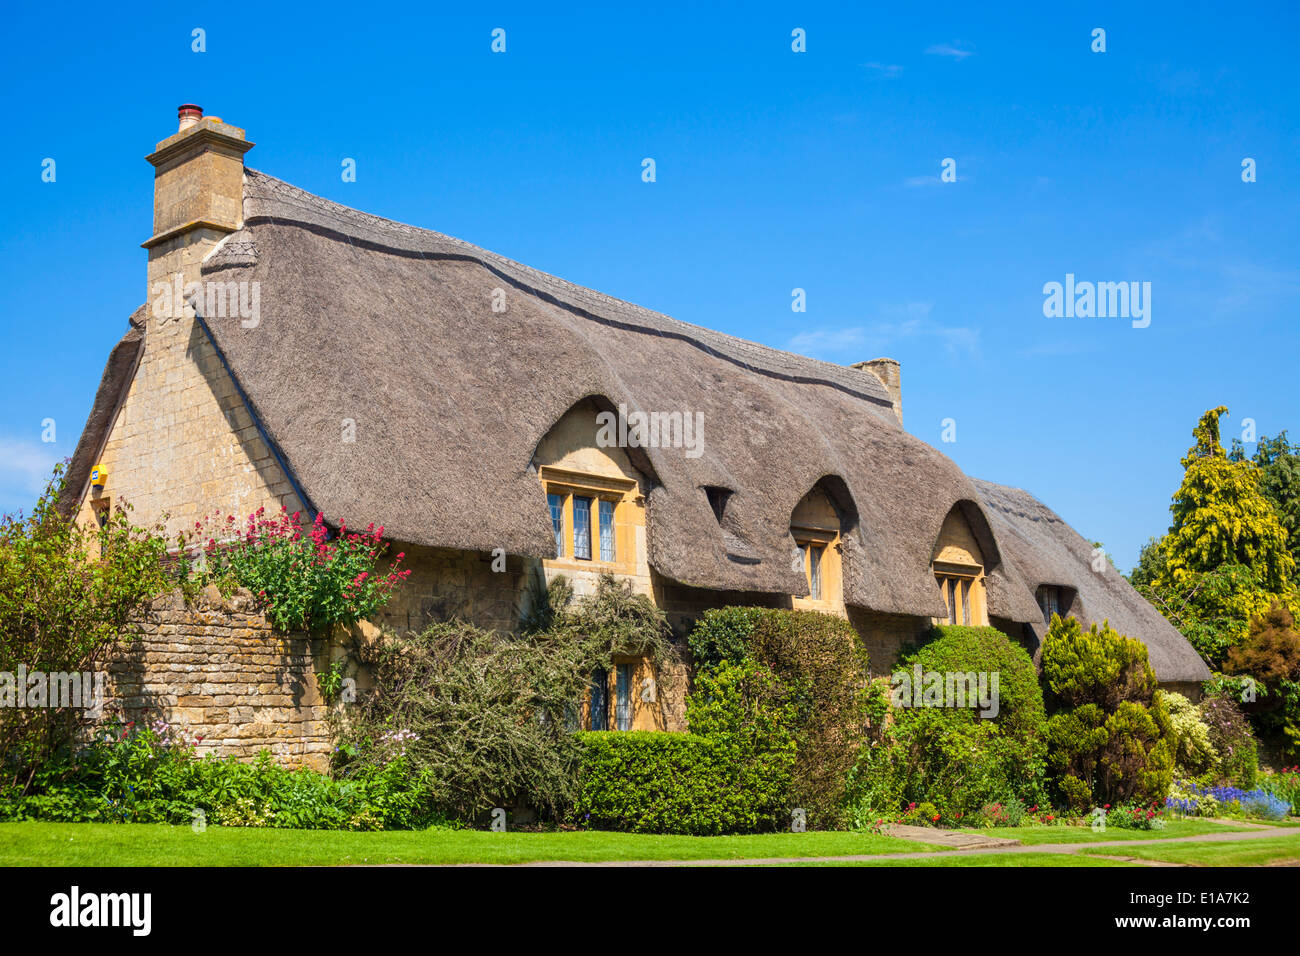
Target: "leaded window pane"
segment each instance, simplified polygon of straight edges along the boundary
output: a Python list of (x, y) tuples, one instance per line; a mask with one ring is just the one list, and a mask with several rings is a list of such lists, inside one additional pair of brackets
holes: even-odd
[(592, 531), (591, 527), (592, 511), (592, 499), (588, 497), (573, 496), (574, 551), (574, 558), (591, 561), (592, 555)]
[(616, 558), (615, 551), (614, 502), (602, 499), (599, 503), (599, 526), (600, 560), (604, 562), (614, 562)]
[(592, 672), (590, 684), (590, 729), (594, 731), (603, 731), (608, 729), (607, 698), (607, 672), (603, 669), (598, 668)]
[(564, 556), (563, 515), (563, 508), (564, 498), (562, 494), (548, 493), (548, 502), (552, 524), (557, 558)]
[(618, 664), (616, 671), (616, 725), (618, 730), (623, 731), (631, 730), (632, 724), (631, 677), (631, 664)]

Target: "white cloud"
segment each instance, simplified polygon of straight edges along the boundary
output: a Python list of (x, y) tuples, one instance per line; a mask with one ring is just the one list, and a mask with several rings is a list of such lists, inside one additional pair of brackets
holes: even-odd
[(61, 458), (54, 450), (55, 446), (51, 444), (0, 437), (0, 513), (13, 513), (19, 510), (30, 513), (32, 507), (50, 479), (53, 467)]
[(860, 65), (864, 68), (869, 71), (885, 77), (894, 77), (900, 74), (903, 70), (902, 65), (892, 64), (887, 64), (876, 62), (867, 62)]
[(937, 55), (952, 58), (959, 61), (975, 54), (973, 50), (967, 49), (967, 45), (958, 40), (951, 43), (936, 44), (923, 51), (929, 55)]
[(789, 341), (789, 349), (800, 353), (836, 361), (861, 361), (879, 354), (894, 344), (906, 340), (931, 339), (940, 343), (949, 355), (976, 355), (979, 350), (979, 330), (975, 328), (944, 325), (933, 320), (930, 315), (933, 304), (928, 302), (909, 302), (901, 305), (889, 306), (880, 310), (880, 318), (871, 323), (837, 328), (814, 329), (799, 333)]

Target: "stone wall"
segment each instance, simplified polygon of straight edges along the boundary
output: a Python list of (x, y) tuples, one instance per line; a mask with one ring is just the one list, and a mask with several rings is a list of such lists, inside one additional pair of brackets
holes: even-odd
[[(192, 736), (203, 736), (197, 752), (250, 758), (267, 748), (281, 764), (326, 770), (331, 749), (327, 706), (318, 688), (312, 642), (300, 634), (282, 634), (274, 631), (246, 592), (226, 600), (211, 586), (188, 608), (179, 591), (156, 600), (143, 620), (133, 628), (139, 638), (122, 644), (108, 661), (108, 688), (104, 714), (139, 721), (161, 718)], [(315, 653), (328, 653), (322, 646)]]

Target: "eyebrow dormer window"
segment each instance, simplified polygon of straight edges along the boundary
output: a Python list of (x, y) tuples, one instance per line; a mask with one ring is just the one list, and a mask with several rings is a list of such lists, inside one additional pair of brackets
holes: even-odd
[(801, 565), (808, 588), (808, 596), (792, 597), (792, 607), (838, 613), (842, 607), (840, 518), (828, 496), (816, 487), (796, 507), (791, 519), (790, 534), (798, 550), (795, 557), (797, 563)]

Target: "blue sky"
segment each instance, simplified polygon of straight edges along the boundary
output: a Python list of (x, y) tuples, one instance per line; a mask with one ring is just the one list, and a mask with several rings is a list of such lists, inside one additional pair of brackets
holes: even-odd
[[(1226, 437), (1251, 417), (1262, 435), (1300, 426), (1294, 374), (1300, 280), (1295, 227), (1300, 196), (1296, 7), (1287, 4), (1227, 5), (1037, 4), (992, 12), (977, 5), (920, 4), (909, 12), (809, 4), (629, 5), (623, 14), (592, 5), (537, 17), (524, 7), (486, 6), (480, 14), (320, 1), (297, 11), (223, 4), (127, 8), (34, 6), (12, 9), (0, 45), (0, 105), (9, 144), (0, 157), (7, 227), (0, 239), (0, 277), (7, 297), (0, 338), (0, 511), (28, 507), (49, 465), (73, 451), (109, 351), (145, 294), (145, 251), (151, 224), (152, 171), (143, 157), (175, 128), (175, 106), (191, 101), (249, 132), (249, 165), (351, 206), (460, 237), (544, 270), (692, 322), (844, 364), (885, 355), (901, 360), (906, 427), (974, 475), (1029, 489), (1129, 568), (1146, 538), (1162, 532), (1196, 417), (1219, 403), (1231, 408)], [(1138, 330), (1123, 318), (1044, 318), (1042, 285), (1070, 274), (1082, 280), (1151, 282), (1151, 326)], [(807, 312), (791, 312), (791, 289), (806, 289)], [(957, 182), (940, 182), (940, 162), (955, 158)], [(506, 29), (506, 53), (491, 53), (491, 30)], [(1242, 158), (1256, 160), (1258, 181), (1242, 183)], [(341, 181), (343, 158), (356, 159), (357, 182)], [(806, 30), (807, 52), (791, 51), (792, 29)], [(643, 158), (656, 160), (657, 182), (641, 181)], [(192, 29), (206, 30), (206, 53), (192, 52)], [(956, 442), (941, 442), (943, 419), (956, 420)], [(41, 182), (44, 158), (56, 160), (56, 182)], [(1106, 53), (1090, 50), (1096, 27), (1106, 30)], [(56, 442), (40, 441), (45, 418), (55, 419)]]

